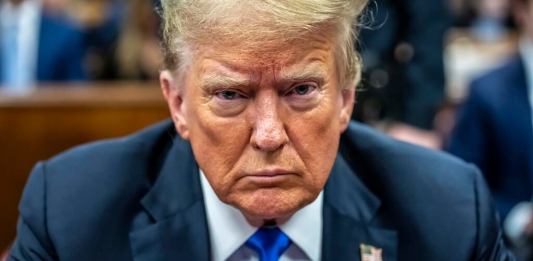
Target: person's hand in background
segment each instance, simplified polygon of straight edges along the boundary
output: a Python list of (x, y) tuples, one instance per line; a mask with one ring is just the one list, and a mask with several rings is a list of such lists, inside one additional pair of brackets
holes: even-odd
[(519, 260), (531, 260), (533, 257), (533, 202), (523, 202), (516, 205), (509, 213), (503, 224), (505, 233), (516, 253)]

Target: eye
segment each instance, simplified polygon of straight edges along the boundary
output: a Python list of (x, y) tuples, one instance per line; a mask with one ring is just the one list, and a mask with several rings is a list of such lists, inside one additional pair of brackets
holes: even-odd
[(234, 100), (236, 99), (245, 98), (245, 96), (236, 91), (232, 90), (223, 90), (215, 93), (216, 97), (217, 97), (224, 100)]
[(299, 85), (298, 85), (289, 90), (289, 92), (285, 95), (294, 95), (303, 96), (307, 95), (315, 90), (317, 87), (311, 84), (301, 84)]

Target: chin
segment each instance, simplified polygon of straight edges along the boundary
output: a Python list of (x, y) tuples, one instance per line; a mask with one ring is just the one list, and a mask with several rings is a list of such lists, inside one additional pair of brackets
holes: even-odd
[(312, 202), (318, 195), (299, 189), (286, 191), (278, 188), (273, 188), (269, 189), (260, 189), (251, 193), (243, 195), (239, 195), (238, 199), (234, 203), (230, 203), (240, 210), (244, 214), (247, 219), (253, 223), (261, 222), (265, 220), (283, 220), (287, 219), (300, 209)]

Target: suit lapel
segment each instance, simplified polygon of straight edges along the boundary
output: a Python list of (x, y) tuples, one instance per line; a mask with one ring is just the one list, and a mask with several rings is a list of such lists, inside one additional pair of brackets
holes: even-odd
[(177, 137), (163, 164), (160, 174), (152, 188), (140, 202), (146, 211), (147, 216), (137, 218), (141, 220), (150, 220), (150, 222), (139, 222), (143, 224), (136, 226), (130, 234), (130, 239), (132, 254), (135, 260), (208, 260), (210, 251), (206, 217), (199, 178), (198, 168), (196, 164), (189, 144)]
[(382, 249), (382, 254), (383, 260), (396, 260), (397, 248), (397, 236), (395, 231), (385, 229), (373, 223), (376, 219), (377, 212), (380, 205), (380, 200), (368, 190), (350, 168), (339, 154), (334, 165), (333, 169), (325, 189), (323, 216), (324, 225), (322, 242), (322, 260), (326, 261), (333, 260), (360, 260), (361, 256), (360, 248), (361, 244), (368, 245)]

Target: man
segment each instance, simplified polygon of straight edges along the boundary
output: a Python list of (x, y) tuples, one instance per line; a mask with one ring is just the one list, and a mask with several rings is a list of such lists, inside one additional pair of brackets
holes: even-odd
[(516, 0), (514, 9), (521, 32), (521, 37), (519, 53), (503, 66), (474, 81), (471, 85), (469, 96), (464, 103), (458, 115), (458, 121), (447, 150), (467, 161), (476, 164), (483, 172), (493, 193), (497, 209), (504, 219), (513, 206), (522, 201), (532, 200), (533, 192), (533, 125), (532, 121), (533, 93), (531, 89), (533, 85), (533, 7), (530, 0)]
[[(532, 119), (533, 101), (533, 5), (531, 0), (516, 0), (512, 2), (514, 13), (521, 36), (518, 54), (502, 66), (476, 80), (471, 84), (470, 93), (459, 112), (457, 124), (451, 138), (448, 150), (467, 161), (476, 164), (482, 171), (486, 178), (502, 220), (507, 218), (506, 227), (514, 229), (507, 229), (508, 236), (512, 239), (522, 236), (522, 228), (517, 233), (515, 226), (528, 227), (510, 220), (527, 220), (533, 225), (533, 215), (518, 217), (514, 215), (508, 215), (515, 206), (522, 202), (531, 201), (533, 197), (533, 123)], [(525, 234), (533, 239), (533, 230)], [(527, 248), (531, 252), (531, 242)], [(512, 211), (518, 213), (524, 211)]]
[(502, 242), (497, 220), (481, 177), (475, 169), (451, 157), (394, 141), (358, 124), (349, 123), (360, 69), (353, 47), (356, 35), (353, 27), (365, 3), (359, 0), (291, 1), (199, 1), (163, 1), (166, 70), (161, 73), (160, 82), (172, 116), (172, 122), (165, 122), (130, 137), (81, 147), (38, 165), (29, 180), (20, 204), (20, 219), (17, 238), (11, 250), (12, 260), (44, 259), (49, 260), (412, 260), (512, 260)]
[(81, 80), (85, 78), (85, 74), (82, 63), (85, 49), (82, 34), (73, 25), (57, 15), (47, 11), (41, 0), (2, 0), (0, 5), (0, 86), (14, 90), (18, 90), (27, 88), (36, 82), (63, 81)]

